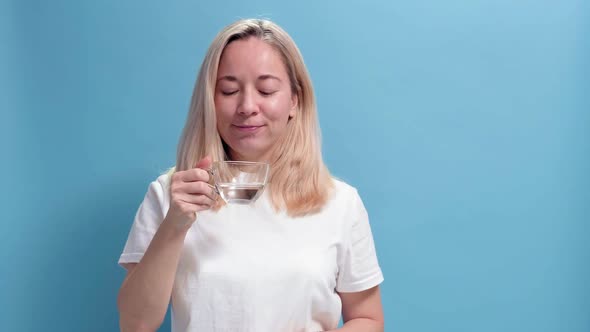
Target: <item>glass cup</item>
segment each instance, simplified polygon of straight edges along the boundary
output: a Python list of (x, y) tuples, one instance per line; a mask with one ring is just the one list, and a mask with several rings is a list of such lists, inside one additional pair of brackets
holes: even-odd
[(243, 204), (249, 204), (255, 202), (261, 195), (267, 183), (270, 168), (269, 163), (240, 161), (222, 161), (218, 162), (214, 162), (210, 171), (214, 181), (216, 191), (226, 203)]

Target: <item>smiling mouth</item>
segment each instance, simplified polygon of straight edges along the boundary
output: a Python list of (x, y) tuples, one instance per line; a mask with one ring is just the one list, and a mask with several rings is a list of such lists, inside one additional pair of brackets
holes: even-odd
[(247, 132), (254, 131), (264, 126), (262, 125), (258, 126), (254, 126), (238, 125), (231, 125), (241, 131), (245, 131)]

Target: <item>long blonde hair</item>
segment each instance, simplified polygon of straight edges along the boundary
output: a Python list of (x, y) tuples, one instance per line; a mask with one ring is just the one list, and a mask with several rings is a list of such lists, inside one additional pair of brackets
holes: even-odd
[(292, 92), (297, 94), (298, 99), (297, 114), (289, 121), (285, 134), (276, 144), (271, 161), (271, 171), (268, 187), (272, 203), (277, 211), (284, 209), (291, 216), (302, 216), (318, 212), (328, 200), (333, 184), (331, 176), (322, 159), (321, 150), (321, 137), (314, 94), (312, 84), (301, 54), (291, 37), (281, 28), (271, 21), (259, 19), (243, 19), (225, 27), (215, 38), (209, 48), (200, 69), (193, 93), (189, 112), (177, 149), (176, 167), (169, 172), (188, 170), (194, 167), (198, 161), (208, 155), (214, 160), (228, 160), (228, 155), (217, 129), (214, 96), (219, 62), (224, 48), (234, 40), (256, 37), (274, 47), (281, 55), (289, 76)]

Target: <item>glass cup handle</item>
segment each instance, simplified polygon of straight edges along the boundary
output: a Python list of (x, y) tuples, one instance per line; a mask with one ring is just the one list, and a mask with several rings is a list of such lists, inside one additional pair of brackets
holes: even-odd
[[(220, 194), (219, 190), (216, 185), (211, 185), (213, 184), (208, 183), (209, 186), (218, 197)], [(212, 179), (215, 174), (214, 170), (211, 168), (209, 169), (205, 169)], [(213, 182), (215, 182), (214, 180)]]
[(211, 168), (207, 169), (204, 169), (210, 176), (214, 176), (215, 174), (214, 170)]
[(208, 183), (208, 185), (212, 190), (214, 194), (215, 192), (215, 195), (219, 196), (220, 194), (219, 190), (218, 190), (217, 186), (213, 185)]

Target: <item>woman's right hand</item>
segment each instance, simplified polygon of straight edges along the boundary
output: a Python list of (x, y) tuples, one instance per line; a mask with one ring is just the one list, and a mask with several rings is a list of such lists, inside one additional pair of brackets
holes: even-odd
[(211, 167), (212, 159), (208, 156), (197, 163), (196, 167), (185, 171), (179, 171), (174, 173), (171, 178), (170, 191), (170, 207), (165, 219), (182, 230), (188, 230), (192, 225), (196, 219), (197, 212), (209, 209), (214, 205), (217, 198), (217, 194), (214, 188), (209, 183), (209, 174), (207, 170)]

